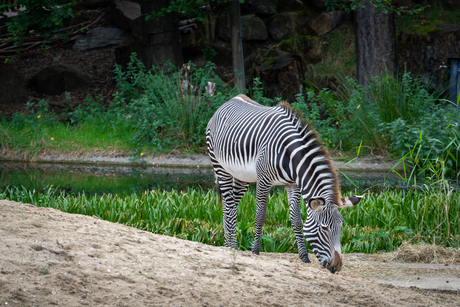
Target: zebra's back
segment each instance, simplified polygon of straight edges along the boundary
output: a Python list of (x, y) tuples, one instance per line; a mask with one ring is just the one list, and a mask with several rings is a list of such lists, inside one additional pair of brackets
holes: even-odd
[[(255, 102), (244, 95), (238, 95), (220, 107), (210, 121), (207, 128), (207, 138), (208, 146), (212, 147), (213, 154), (223, 168), (233, 176), (238, 179), (247, 182), (257, 182), (257, 165), (259, 160), (273, 161), (268, 158), (272, 154), (268, 148), (274, 149), (271, 143), (279, 141), (286, 127), (292, 130), (293, 126), (285, 109), (281, 106), (271, 107), (266, 107)], [(279, 167), (276, 163), (263, 163), (267, 171), (276, 172)], [(275, 178), (271, 184), (287, 184), (286, 178), (279, 178), (279, 176), (272, 176)]]

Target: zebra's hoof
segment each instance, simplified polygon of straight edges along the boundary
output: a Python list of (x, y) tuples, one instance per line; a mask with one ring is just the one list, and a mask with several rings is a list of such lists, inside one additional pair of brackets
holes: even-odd
[(301, 258), (301, 260), (305, 263), (311, 263), (311, 262), (308, 257), (304, 258)]
[(258, 251), (252, 251), (253, 254), (258, 255), (261, 253)]

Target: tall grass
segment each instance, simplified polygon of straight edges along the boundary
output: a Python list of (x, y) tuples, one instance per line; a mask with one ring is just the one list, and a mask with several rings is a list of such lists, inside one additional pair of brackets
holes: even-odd
[[(224, 242), (224, 233), (222, 221), (222, 208), (214, 191), (188, 190), (184, 192), (152, 191), (137, 195), (119, 196), (110, 194), (101, 196), (69, 195), (50, 188), (40, 192), (17, 188), (6, 188), (0, 192), (0, 197), (30, 204), (55, 208), (66, 212), (97, 216), (102, 219), (124, 224), (155, 233), (221, 246)], [(343, 252), (363, 252), (370, 253), (395, 250), (403, 241), (409, 240), (414, 243), (419, 242), (427, 242), (456, 247), (460, 247), (460, 192), (452, 192), (446, 197), (442, 195), (434, 195), (429, 191), (403, 191), (398, 190), (368, 195), (357, 207), (342, 210), (344, 221), (341, 239)], [(271, 194), (268, 199), (267, 221), (265, 225), (262, 240), (262, 250), (266, 252), (297, 252), (296, 240), (290, 222), (286, 192)], [(242, 200), (238, 208), (237, 235), (240, 249), (249, 250), (253, 241), (255, 210), (255, 192), (248, 192)], [(305, 206), (302, 204), (302, 217), (306, 217)]]

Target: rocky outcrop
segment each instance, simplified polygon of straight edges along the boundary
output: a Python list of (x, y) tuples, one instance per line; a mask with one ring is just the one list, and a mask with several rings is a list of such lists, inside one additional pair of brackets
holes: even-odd
[[(252, 14), (251, 15), (241, 16), (241, 22), (242, 40), (245, 41), (257, 40), (262, 41), (267, 40), (268, 36), (267, 30), (264, 22), (258, 17)], [(230, 22), (228, 17), (229, 16), (225, 15), (218, 19), (217, 24), (217, 36), (225, 41), (230, 41), (231, 35)]]
[(342, 21), (343, 13), (339, 11), (332, 11), (325, 13), (327, 12), (322, 13), (312, 21), (310, 25), (313, 30), (315, 31), (317, 36), (322, 36), (328, 33), (337, 27), (340, 22)]
[(291, 35), (298, 34), (313, 34), (312, 30), (308, 25), (308, 23), (311, 19), (311, 17), (305, 16), (295, 12), (289, 12), (276, 15), (269, 23), (267, 28), (268, 32), (273, 39), (277, 40), (281, 40)]
[(280, 0), (247, 0), (241, 5), (245, 8), (244, 9), (256, 14), (276, 14), (277, 12), (278, 2), (279, 4)]
[(299, 56), (289, 55), (282, 55), (275, 58), (266, 58), (260, 65), (255, 68), (256, 76), (264, 80), (264, 90), (272, 96), (275, 97), (281, 97), (288, 101), (295, 101), (295, 95), (299, 93), (301, 88), (306, 69), (303, 59)]
[(72, 49), (78, 51), (87, 51), (104, 48), (112, 46), (116, 46), (126, 42), (130, 39), (131, 36), (129, 32), (118, 28), (111, 28), (97, 27), (88, 32), (86, 35), (81, 35), (76, 39)]
[(109, 15), (111, 20), (119, 27), (125, 30), (132, 30), (136, 25), (137, 20), (141, 15), (141, 9), (140, 4), (135, 2), (115, 0), (111, 6)]
[(70, 92), (90, 84), (91, 80), (85, 73), (75, 66), (67, 64), (55, 64), (44, 68), (31, 79), (31, 84), (37, 91), (54, 95), (59, 95), (66, 91)]
[(447, 69), (444, 67), (449, 64), (449, 58), (460, 58), (460, 25), (442, 24), (428, 29), (428, 33), (423, 28), (418, 28), (403, 32), (398, 36), (397, 41), (399, 60), (399, 71), (410, 71), (413, 75), (422, 77), (427, 81), (434, 78), (437, 80), (446, 80), (447, 76)]
[(21, 73), (16, 69), (12, 67), (8, 67), (0, 70), (0, 105), (18, 105), (26, 103), (28, 99), (29, 94), (26, 85), (25, 80)]

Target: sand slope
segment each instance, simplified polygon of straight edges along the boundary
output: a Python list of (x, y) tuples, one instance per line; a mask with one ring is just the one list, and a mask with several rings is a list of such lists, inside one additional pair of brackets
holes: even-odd
[[(333, 275), (315, 263), (306, 265), (300, 262), (296, 254), (265, 254), (254, 256), (247, 252), (233, 253), (225, 249), (153, 234), (122, 225), (87, 216), (63, 213), (57, 210), (2, 200), (0, 204), (0, 305), (17, 306), (430, 306), (435, 305), (460, 306), (460, 298), (453, 292), (442, 293), (382, 284), (343, 271)], [(317, 259), (311, 254), (312, 261)]]

